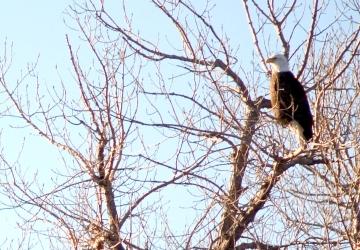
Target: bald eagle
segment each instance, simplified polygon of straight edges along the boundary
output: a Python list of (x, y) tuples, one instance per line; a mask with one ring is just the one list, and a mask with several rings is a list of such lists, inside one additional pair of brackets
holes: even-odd
[(313, 119), (307, 97), (303, 87), (299, 81), (295, 78), (293, 74), (289, 69), (289, 64), (287, 58), (281, 54), (275, 54), (266, 60), (266, 62), (271, 64), (272, 68), (272, 74), (270, 86), (271, 103), (275, 118), (277, 122), (284, 126), (288, 126), (296, 132), (301, 144), (303, 145), (311, 140), (313, 135), (312, 127), (313, 125)]

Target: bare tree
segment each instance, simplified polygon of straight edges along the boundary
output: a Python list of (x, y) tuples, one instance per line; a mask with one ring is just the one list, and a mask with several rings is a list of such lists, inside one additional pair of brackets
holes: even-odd
[[(171, 39), (159, 29), (152, 30), (159, 36), (158, 41), (136, 26), (130, 4), (124, 0), (120, 9), (110, 9), (106, 0), (100, 3), (90, 1), (70, 8), (69, 13), (86, 45), (92, 60), (91, 66), (67, 35), (66, 40), (73, 76), (73, 86), (63, 79), (55, 89), (42, 88), (33, 68), (11, 88), (6, 75), (11, 62), (6, 53), (1, 62), (1, 86), (10, 103), (9, 111), (62, 153), (64, 169), (56, 171), (57, 179), (43, 187), (41, 182), (22, 175), (20, 167), (3, 159), (4, 178), (2, 190), (11, 200), (10, 207), (19, 209), (31, 232), (46, 236), (54, 249), (70, 245), (75, 249), (256, 249), (305, 248), (309, 247), (329, 249), (356, 248), (360, 246), (360, 177), (359, 134), (360, 52), (359, 4), (355, 1), (295, 1), (282, 3), (242, 0), (242, 7), (247, 23), (240, 23), (241, 30), (247, 27), (253, 39), (253, 68), (242, 65), (245, 60), (236, 51), (226, 34), (218, 31), (212, 19), (212, 2), (170, 1), (151, 0), (146, 6), (163, 14), (164, 24), (173, 28)], [(269, 69), (264, 60), (275, 49), (284, 52), (291, 60), (295, 74), (305, 86), (311, 103), (315, 122), (313, 143), (306, 149), (299, 148), (290, 131), (274, 123), (267, 94)], [(174, 225), (166, 208), (180, 198), (179, 193), (187, 197), (187, 208), (177, 217), (191, 216), (191, 224)], [(31, 80), (36, 81), (36, 88), (29, 91), (25, 83)]]

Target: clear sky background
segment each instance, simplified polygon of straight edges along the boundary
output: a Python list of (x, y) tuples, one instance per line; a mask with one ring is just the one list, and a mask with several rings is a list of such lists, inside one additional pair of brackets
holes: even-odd
[[(66, 9), (74, 1), (64, 0), (32, 0), (12, 0), (7, 1), (3, 0), (1, 4), (0, 27), (0, 53), (3, 53), (5, 40), (8, 45), (13, 44), (13, 59), (12, 66), (7, 79), (8, 83), (14, 82), (14, 86), (21, 73), (26, 71), (27, 63), (38, 62), (37, 70), (39, 74), (39, 81), (50, 86), (59, 84), (60, 80), (59, 73), (64, 81), (71, 80), (72, 69), (64, 35), (69, 34), (71, 41), (77, 46), (86, 48), (86, 43), (81, 43), (76, 32), (68, 28), (74, 23), (66, 13)], [(13, 128), (13, 120), (1, 118), (1, 148), (6, 157), (12, 162), (16, 161), (20, 153), (19, 165), (31, 174), (39, 170), (39, 178), (47, 178), (53, 168), (61, 167), (57, 152), (47, 143), (27, 129), (21, 129)], [(242, 9), (241, 1), (212, 1), (220, 3), (215, 5), (212, 19), (216, 29), (224, 31), (230, 39), (233, 49), (238, 50), (237, 54), (242, 56), (238, 59), (240, 64), (245, 67), (251, 67), (252, 54), (253, 50), (251, 39), (248, 30), (247, 22)], [(174, 30), (167, 30), (170, 26), (160, 26), (162, 15), (147, 8), (143, 1), (134, 0), (128, 1), (132, 8), (137, 10), (134, 16), (134, 22), (145, 35), (157, 37), (157, 33), (170, 34)], [(11, 211), (0, 210), (0, 249), (4, 241), (7, 246), (10, 240), (16, 238), (20, 234), (16, 229), (17, 215)], [(160, 25), (156, 26), (151, 25), (149, 20)], [(5, 202), (4, 197), (0, 195), (0, 202)], [(110, 4), (110, 1), (105, 0), (105, 5)], [(83, 62), (87, 62), (85, 58), (81, 58)], [(25, 140), (24, 148), (21, 144)], [(7, 100), (1, 100), (2, 103)]]

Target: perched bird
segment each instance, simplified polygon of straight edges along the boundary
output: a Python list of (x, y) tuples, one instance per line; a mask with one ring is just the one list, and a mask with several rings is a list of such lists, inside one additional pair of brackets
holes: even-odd
[(271, 103), (275, 118), (282, 126), (288, 126), (296, 132), (302, 146), (312, 139), (313, 133), (312, 129), (313, 123), (313, 119), (307, 97), (303, 87), (293, 74), (289, 69), (289, 63), (287, 58), (282, 54), (275, 54), (266, 60), (266, 63), (270, 63), (272, 67), (272, 74), (270, 86)]

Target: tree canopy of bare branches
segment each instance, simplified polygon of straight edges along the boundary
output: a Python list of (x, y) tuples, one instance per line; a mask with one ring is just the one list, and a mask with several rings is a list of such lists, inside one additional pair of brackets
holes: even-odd
[[(8, 81), (7, 74), (13, 63), (8, 46), (0, 62), (0, 79), (2, 95), (6, 97), (2, 115), (10, 116), (20, 131), (24, 126), (59, 151), (62, 167), (52, 171), (52, 177), (45, 181), (25, 174), (20, 163), (8, 161), (5, 153), (1, 155), (1, 193), (9, 199), (1, 205), (16, 210), (22, 219), (25, 238), (37, 237), (53, 248), (94, 249), (273, 249), (296, 248), (333, 249), (358, 249), (360, 245), (360, 11), (358, 1), (272, 1), (241, 0), (237, 5), (239, 18), (234, 21), (238, 37), (231, 37), (215, 14), (219, 4), (224, 8), (235, 8), (229, 3), (218, 3), (214, 1), (158, 0), (144, 1), (143, 13), (129, 1), (89, 1), (69, 7), (67, 17), (70, 26), (77, 31), (82, 40), (81, 46), (70, 34), (65, 37), (72, 78), (61, 78), (55, 87), (44, 86), (39, 80), (35, 64), (15, 83)], [(314, 117), (314, 141), (306, 148), (300, 148), (290, 131), (274, 122), (268, 97), (269, 68), (264, 61), (273, 52), (282, 52), (289, 57), (293, 72), (306, 88)], [(161, 24), (140, 16), (160, 15)], [(52, 168), (50, 162), (41, 167)]]

